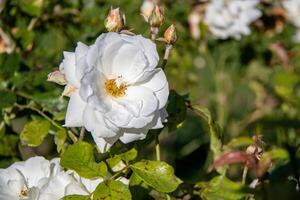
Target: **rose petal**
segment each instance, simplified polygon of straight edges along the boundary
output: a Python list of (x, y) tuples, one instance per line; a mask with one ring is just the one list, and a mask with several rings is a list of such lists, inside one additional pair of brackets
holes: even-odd
[(67, 110), (66, 115), (65, 121), (65, 125), (63, 126), (70, 127), (78, 127), (83, 126), (83, 114), (86, 104), (81, 98), (78, 91), (74, 92), (70, 98), (70, 99)]
[(60, 65), (60, 69), (65, 75), (66, 79), (69, 85), (70, 84), (71, 84), (77, 87), (81, 86), (80, 85), (80, 79), (77, 79), (75, 69), (76, 71), (75, 60), (75, 53), (71, 52), (66, 52), (65, 50), (64, 54), (64, 58)]

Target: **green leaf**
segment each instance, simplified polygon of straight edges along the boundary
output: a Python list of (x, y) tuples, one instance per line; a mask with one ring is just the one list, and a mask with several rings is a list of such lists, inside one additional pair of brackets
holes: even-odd
[(20, 137), (23, 143), (27, 144), (29, 146), (34, 147), (38, 146), (42, 143), (44, 139), (47, 135), (49, 131), (50, 127), (50, 122), (46, 120), (44, 120), (36, 119), (26, 124), (23, 129), (20, 135)]
[(179, 127), (181, 123), (185, 120), (186, 116), (186, 106), (184, 97), (178, 94), (176, 91), (172, 90), (170, 92), (167, 109), (168, 115), (168, 127), (169, 131), (172, 131)]
[(227, 178), (222, 176), (214, 177), (211, 181), (207, 182), (201, 182), (196, 184), (195, 187), (200, 189), (198, 194), (202, 199), (207, 200), (214, 200), (218, 199), (227, 200), (236, 200), (245, 199), (247, 195), (248, 196), (251, 191), (251, 189), (246, 187), (241, 183), (237, 183), (232, 181)]
[(23, 0), (21, 1), (20, 2), (20, 7), (22, 11), (32, 16), (39, 16), (41, 13), (43, 4), (43, 0)]
[[(193, 106), (193, 110), (201, 117), (205, 120), (208, 125), (208, 127), (210, 135), (210, 149), (213, 153), (213, 160), (215, 160), (222, 154), (222, 150), (221, 133), (219, 126), (213, 121), (210, 111), (206, 108), (198, 106)], [(217, 171), (221, 174), (223, 174), (225, 169), (223, 166), (222, 168), (218, 168)]]
[(178, 186), (178, 185), (182, 183), (182, 181), (174, 175), (174, 171), (172, 167), (166, 163), (162, 161), (156, 161), (142, 160), (142, 161), (135, 163), (129, 167), (133, 170), (134, 174), (135, 173), (146, 183), (155, 189), (160, 192), (167, 192), (165, 193), (173, 192)]
[(54, 141), (57, 147), (57, 152), (59, 153), (63, 151), (65, 146), (64, 145), (67, 138), (66, 130), (64, 129), (59, 130), (57, 133), (56, 133), (54, 137)]
[(124, 153), (123, 153), (120, 155), (122, 160), (128, 163), (130, 161), (134, 160), (137, 156), (138, 153), (136, 149), (134, 148), (133, 148), (128, 151)]
[(131, 177), (130, 178), (130, 183), (129, 181), (130, 189), (131, 193), (135, 200), (136, 199), (147, 199), (148, 196), (151, 189), (136, 173), (132, 173)]
[(16, 101), (16, 95), (12, 93), (1, 91), (0, 92), (0, 109), (12, 106)]
[(63, 199), (61, 200), (90, 200), (90, 197), (85, 195), (70, 195), (63, 197)]
[(252, 144), (253, 144), (253, 139), (249, 137), (243, 136), (239, 137), (237, 137), (232, 139), (226, 144), (226, 148), (231, 149), (239, 148), (242, 147), (246, 147)]
[(78, 142), (74, 144), (69, 146), (63, 154), (61, 158), (61, 166), (76, 171), (80, 176), (91, 179), (91, 178), (102, 177), (106, 176), (107, 172), (107, 167), (105, 163), (104, 162), (96, 163), (94, 158), (93, 149), (92, 145), (86, 142), (80, 141), (78, 141)]
[(99, 184), (94, 192), (93, 196), (93, 200), (130, 200), (132, 199), (131, 194), (127, 186), (122, 183), (123, 182), (117, 181), (107, 181)]

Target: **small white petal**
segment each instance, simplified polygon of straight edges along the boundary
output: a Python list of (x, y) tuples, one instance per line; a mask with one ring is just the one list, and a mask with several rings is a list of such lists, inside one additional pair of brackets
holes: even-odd
[(167, 82), (166, 85), (160, 90), (156, 92), (155, 91), (155, 95), (158, 100), (158, 109), (160, 109), (166, 106), (167, 100), (168, 100), (169, 92), (169, 87)]
[(70, 98), (66, 114), (65, 122), (65, 126), (68, 127), (78, 127), (83, 126), (83, 114), (86, 104), (81, 98), (78, 91), (77, 91), (73, 93), (73, 94)]
[(130, 133), (137, 130), (135, 129), (131, 129), (133, 130), (127, 129), (129, 130), (125, 130), (129, 132), (124, 132), (124, 133), (120, 138), (121, 141), (125, 144), (138, 140), (142, 140), (146, 138), (146, 133), (147, 135), (148, 130), (140, 130), (145, 132), (137, 133)]
[(113, 144), (117, 141), (119, 137), (117, 136), (113, 138), (105, 138), (97, 137), (92, 131), (92, 136), (100, 152), (103, 153), (107, 152)]
[(81, 86), (80, 85), (80, 79), (77, 79), (76, 74), (76, 68), (75, 57), (75, 53), (71, 52), (64, 52), (64, 58), (61, 64), (60, 65), (60, 69), (65, 75), (66, 79), (68, 83), (77, 87)]

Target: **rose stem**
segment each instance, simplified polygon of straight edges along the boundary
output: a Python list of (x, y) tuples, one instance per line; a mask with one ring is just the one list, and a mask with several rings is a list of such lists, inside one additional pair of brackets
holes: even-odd
[(80, 131), (80, 133), (79, 140), (82, 141), (84, 137), (85, 133), (85, 129), (83, 126)]

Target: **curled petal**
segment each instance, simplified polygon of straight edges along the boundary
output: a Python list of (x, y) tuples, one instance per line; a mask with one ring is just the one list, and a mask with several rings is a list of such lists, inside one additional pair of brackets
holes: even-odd
[(67, 110), (65, 121), (65, 126), (68, 127), (78, 127), (83, 126), (83, 115), (86, 104), (81, 98), (78, 91), (77, 91), (73, 93), (73, 94), (70, 98), (70, 99)]

